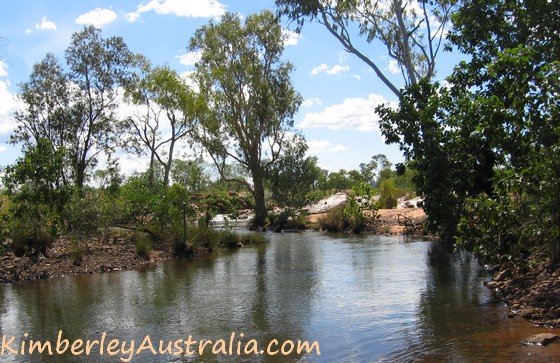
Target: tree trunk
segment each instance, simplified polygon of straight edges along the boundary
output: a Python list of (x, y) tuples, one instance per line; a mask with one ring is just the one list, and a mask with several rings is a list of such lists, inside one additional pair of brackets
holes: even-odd
[(85, 180), (85, 163), (81, 161), (78, 164), (76, 172), (76, 184), (77, 188), (81, 190), (84, 184)]
[(173, 138), (171, 141), (169, 149), (168, 159), (166, 164), (164, 164), (164, 186), (167, 187), (169, 183), (170, 176), (170, 172), (172, 165), (173, 158), (174, 146), (176, 141), (177, 140)]
[(255, 202), (255, 217), (253, 223), (254, 227), (264, 227), (265, 223), (266, 215), (266, 211), (264, 189), (264, 179), (262, 170), (258, 169), (252, 171), (253, 183), (253, 194)]

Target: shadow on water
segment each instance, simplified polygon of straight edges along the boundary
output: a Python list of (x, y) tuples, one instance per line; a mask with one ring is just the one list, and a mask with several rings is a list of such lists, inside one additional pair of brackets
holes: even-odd
[[(245, 334), (244, 342), (253, 337), (263, 344), (271, 339), (319, 341), (322, 355), (275, 357), (259, 356), (227, 357), (206, 355), (200, 358), (141, 355), (134, 362), (203, 361), (407, 361), (551, 360), (560, 355), (557, 345), (547, 348), (522, 346), (519, 341), (543, 329), (533, 328), (521, 319), (505, 319), (505, 308), (494, 301), (482, 283), (488, 276), (469, 253), (453, 254), (437, 243), (414, 241), (382, 236), (344, 237), (307, 232), (299, 234), (269, 234), (270, 244), (233, 251), (221, 251), (194, 259), (148, 266), (140, 270), (38, 281), (0, 287), (0, 333), (20, 337), (27, 331), (33, 339), (56, 339), (57, 330), (62, 330), (67, 338), (98, 338), (103, 331), (113, 338), (142, 340), (148, 334), (154, 341), (184, 338), (228, 339), (232, 332)], [(72, 356), (52, 357), (2, 357), (1, 361), (16, 362), (39, 361), (51, 362), (76, 361)], [(106, 357), (96, 357), (95, 361), (116, 361)]]

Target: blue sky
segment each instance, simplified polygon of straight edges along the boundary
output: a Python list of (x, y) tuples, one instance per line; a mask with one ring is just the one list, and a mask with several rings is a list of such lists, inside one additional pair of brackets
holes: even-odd
[[(102, 0), (77, 1), (73, 0), (43, 1), (22, 0), (5, 2), (0, 17), (0, 84), (0, 165), (4, 166), (14, 161), (20, 154), (20, 147), (7, 144), (9, 136), (15, 125), (11, 115), (17, 106), (18, 83), (28, 80), (32, 66), (50, 52), (62, 59), (72, 33), (81, 30), (86, 23), (102, 28), (104, 37), (115, 35), (122, 36), (131, 50), (145, 55), (156, 65), (168, 65), (182, 73), (193, 69), (191, 55), (187, 54), (186, 47), (191, 36), (197, 28), (226, 11), (247, 15), (265, 9), (275, 10), (273, 1), (187, 0), (106, 1)], [(310, 146), (309, 154), (317, 155), (321, 166), (330, 170), (357, 168), (359, 163), (368, 161), (373, 154), (385, 153), (393, 163), (404, 160), (397, 147), (385, 145), (378, 130), (374, 106), (380, 103), (395, 102), (396, 98), (374, 74), (368, 66), (354, 56), (345, 52), (340, 44), (320, 24), (305, 25), (300, 36), (293, 34), (286, 47), (285, 58), (294, 64), (293, 83), (305, 100), (294, 120), (296, 127), (302, 131)], [(402, 85), (400, 72), (393, 73), (383, 45), (358, 42), (368, 55), (381, 66), (389, 78), (398, 85)], [(438, 79), (450, 73), (451, 67), (458, 62), (458, 54), (441, 54), (438, 70)], [(121, 168), (126, 172), (143, 167), (145, 160), (123, 155)], [(293, 25), (284, 22), (285, 29), (293, 29)]]

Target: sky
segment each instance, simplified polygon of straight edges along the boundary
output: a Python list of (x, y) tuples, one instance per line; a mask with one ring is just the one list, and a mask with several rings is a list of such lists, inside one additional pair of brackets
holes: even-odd
[[(142, 1), (68, 0), (21, 0), (3, 2), (0, 20), (0, 166), (8, 165), (21, 155), (21, 145), (8, 144), (10, 134), (16, 125), (11, 115), (22, 104), (17, 100), (18, 84), (27, 81), (33, 65), (43, 59), (50, 51), (62, 60), (72, 34), (90, 24), (102, 29), (104, 38), (115, 35), (123, 37), (131, 51), (147, 56), (154, 65), (167, 65), (181, 73), (193, 70), (196, 56), (188, 53), (186, 47), (195, 30), (212, 19), (218, 19), (226, 11), (245, 16), (266, 9), (275, 10), (274, 1), (222, 0), (147, 0)], [(309, 146), (308, 155), (316, 155), (320, 166), (332, 171), (357, 168), (360, 163), (368, 161), (373, 155), (383, 153), (394, 163), (403, 161), (403, 156), (396, 145), (386, 145), (378, 129), (375, 106), (384, 103), (394, 103), (398, 100), (377, 77), (369, 67), (355, 56), (344, 51), (342, 46), (324, 27), (316, 23), (306, 24), (299, 35), (293, 32), (295, 25), (283, 20), (287, 38), (284, 59), (296, 66), (292, 76), (293, 84), (304, 100), (295, 118), (294, 126), (304, 134)], [(390, 80), (399, 86), (403, 85), (401, 73), (388, 58), (384, 45), (357, 40), (358, 44), (370, 58), (377, 62)], [(147, 159), (121, 153), (121, 170), (126, 173), (145, 170)], [(443, 79), (461, 57), (452, 52), (440, 56), (437, 78)]]

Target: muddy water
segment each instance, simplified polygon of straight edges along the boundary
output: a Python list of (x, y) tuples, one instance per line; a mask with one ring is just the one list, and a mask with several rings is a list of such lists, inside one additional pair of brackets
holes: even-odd
[[(236, 357), (194, 357), (154, 356), (146, 352), (133, 361), (301, 361), (352, 362), (389, 361), (560, 361), (560, 342), (547, 347), (526, 347), (519, 342), (532, 334), (549, 330), (535, 328), (523, 320), (505, 318), (506, 310), (501, 304), (494, 302), (482, 282), (489, 277), (470, 254), (451, 254), (437, 243), (421, 241), (405, 241), (397, 237), (366, 236), (362, 237), (334, 237), (315, 232), (299, 234), (269, 235), (268, 245), (231, 252), (222, 252), (196, 259), (149, 266), (141, 270), (56, 279), (0, 287), (0, 335), (21, 337), (27, 331), (31, 338), (56, 340), (57, 331), (62, 330), (66, 338), (98, 338), (102, 332), (120, 339), (141, 339), (148, 334), (155, 340), (187, 337), (213, 339), (228, 338), (233, 331), (266, 343), (270, 338), (319, 341), (321, 355), (278, 357), (252, 356)], [(0, 361), (16, 362), (39, 361), (119, 361), (114, 357), (76, 358), (68, 355), (61, 357), (3, 355)]]

